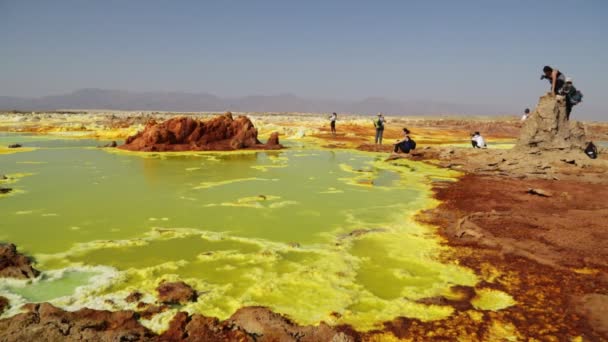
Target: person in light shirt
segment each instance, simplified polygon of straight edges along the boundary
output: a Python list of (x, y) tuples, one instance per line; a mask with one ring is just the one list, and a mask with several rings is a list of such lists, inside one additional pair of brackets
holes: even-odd
[(522, 122), (529, 118), (530, 114), (530, 109), (528, 108), (526, 108), (523, 115), (521, 119)]
[(473, 148), (487, 148), (487, 146), (484, 139), (481, 135), (480, 132), (475, 132), (472, 136), (471, 140)]

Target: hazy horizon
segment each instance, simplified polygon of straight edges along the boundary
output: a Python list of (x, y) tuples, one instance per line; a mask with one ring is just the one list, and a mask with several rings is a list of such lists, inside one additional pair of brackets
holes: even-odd
[(35, 97), (66, 94), (85, 88), (146, 92), (204, 93), (226, 98), (292, 94), (300, 98), (354, 103), (369, 98), (380, 98), (404, 103), (435, 102), (493, 109), (497, 113), (519, 113), (536, 105), (538, 97), (549, 89), (549, 82), (539, 80), (541, 69), (545, 64), (555, 66), (572, 78), (584, 94), (584, 102), (574, 110), (573, 118), (604, 120), (608, 107), (601, 94), (603, 79), (608, 77), (603, 61), (608, 60), (608, 46), (602, 43), (608, 34), (608, 24), (604, 19), (608, 3), (601, 1), (588, 1), (574, 4), (566, 1), (515, 1), (500, 3), (480, 1), (411, 3), (398, 1), (363, 2), (351, 1), (288, 3), (279, 1), (202, 3), (191, 1), (178, 2), (116, 1), (91, 2), (71, 1), (0, 1), (0, 40), (4, 46), (1, 67), (0, 96)]

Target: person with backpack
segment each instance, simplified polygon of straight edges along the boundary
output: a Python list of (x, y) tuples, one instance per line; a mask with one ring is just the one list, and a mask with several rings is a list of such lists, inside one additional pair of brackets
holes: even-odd
[(543, 71), (543, 75), (541, 75), (541, 80), (546, 79), (550, 82), (551, 86), (551, 92), (556, 95), (557, 95), (565, 83), (565, 75), (558, 70), (553, 68), (549, 66), (544, 66)]
[(374, 120), (374, 124), (376, 131), (375, 140), (375, 144), (382, 144), (382, 140), (383, 136), (384, 126), (386, 122), (383, 115), (379, 112), (377, 115), (378, 119)]
[(336, 137), (336, 127), (337, 115), (334, 111), (330, 117), (330, 124), (332, 136)]
[(394, 146), (394, 153), (400, 153), (400, 152), (408, 154), (411, 150), (415, 150), (416, 146), (416, 142), (412, 139), (409, 137), (410, 132), (407, 128), (403, 128), (403, 130), (404, 138), (396, 143)]
[(597, 148), (594, 143), (590, 141), (585, 149), (585, 153), (588, 157), (592, 159), (596, 159), (598, 154), (598, 152)]
[(578, 90), (574, 87), (572, 78), (567, 77), (564, 85), (560, 91), (560, 95), (564, 96), (566, 101), (566, 119), (569, 120), (570, 115), (574, 105), (576, 105), (583, 101), (582, 100), (583, 94)]

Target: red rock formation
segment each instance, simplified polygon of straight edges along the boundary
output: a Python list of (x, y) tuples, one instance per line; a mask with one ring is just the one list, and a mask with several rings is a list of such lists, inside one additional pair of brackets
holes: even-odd
[(143, 295), (141, 292), (137, 291), (130, 293), (125, 299), (126, 302), (129, 303), (133, 303), (138, 302), (142, 299)]
[(211, 318), (196, 314), (190, 316), (184, 312), (180, 312), (175, 315), (170, 324), (168, 330), (163, 333), (158, 339), (162, 341), (252, 341), (257, 340), (239, 327), (226, 321), (221, 322), (216, 318)]
[(0, 316), (5, 310), (6, 309), (10, 307), (8, 299), (2, 296), (0, 296)]
[(139, 323), (137, 319), (137, 314), (131, 311), (119, 311), (115, 312), (87, 309), (83, 309), (72, 312), (62, 310), (47, 303), (40, 304), (29, 304), (24, 307), (28, 312), (19, 314), (8, 319), (0, 320), (0, 340), (5, 341), (134, 341), (149, 340), (155, 337), (153, 333)]
[(279, 136), (278, 132), (273, 132), (269, 138), (266, 145), (269, 146), (281, 146), (279, 143)]
[(164, 282), (160, 284), (157, 288), (158, 295), (157, 297), (159, 302), (166, 304), (185, 304), (192, 301), (195, 301), (197, 297), (196, 291), (189, 285), (183, 282), (179, 281), (180, 282)]
[(240, 116), (233, 120), (232, 113), (228, 112), (222, 115), (207, 121), (198, 120), (191, 117), (176, 117), (161, 123), (151, 120), (146, 126), (144, 131), (127, 138), (124, 145), (118, 147), (122, 149), (134, 151), (219, 151), (243, 149), (278, 149), (283, 147), (278, 143), (278, 134), (274, 132), (268, 144), (262, 144), (257, 138), (257, 130), (249, 119), (244, 116)]
[(3, 245), (0, 245), (0, 277), (15, 278), (21, 279), (34, 278), (40, 273), (31, 266), (31, 260), (27, 257), (17, 252), (16, 246), (13, 244), (7, 244)]

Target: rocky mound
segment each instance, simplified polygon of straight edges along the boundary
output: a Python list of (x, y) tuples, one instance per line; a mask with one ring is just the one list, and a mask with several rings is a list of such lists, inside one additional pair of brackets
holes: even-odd
[(582, 149), (586, 146), (585, 128), (580, 122), (567, 120), (565, 100), (552, 94), (547, 94), (539, 98), (539, 103), (535, 110), (525, 122), (515, 148), (518, 150), (535, 149), (542, 150), (557, 150)]
[(152, 340), (156, 336), (139, 323), (137, 314), (131, 311), (119, 311), (115, 312), (87, 309), (82, 309), (72, 312), (62, 310), (47, 303), (40, 304), (29, 304), (24, 307), (28, 312), (19, 314), (8, 319), (0, 320), (0, 340), (5, 341), (133, 341)]
[(2, 315), (2, 314), (6, 309), (10, 307), (10, 303), (9, 303), (8, 299), (2, 296), (0, 296), (0, 315)]
[(34, 278), (40, 273), (31, 266), (31, 260), (27, 257), (17, 252), (16, 246), (13, 244), (0, 245), (0, 277), (15, 278), (21, 279)]
[(189, 285), (181, 281), (177, 282), (163, 282), (157, 287), (158, 297), (159, 302), (167, 304), (185, 304), (192, 301), (196, 301), (197, 297), (197, 292)]
[(300, 326), (281, 315), (274, 313), (265, 307), (249, 307), (241, 308), (229, 319), (222, 321), (216, 318), (196, 314), (190, 315), (185, 312), (179, 312), (173, 317), (168, 329), (159, 336), (142, 326), (138, 319), (138, 315), (132, 311), (120, 311), (112, 312), (103, 310), (83, 309), (71, 312), (57, 308), (48, 303), (24, 305), (25, 312), (12, 317), (0, 320), (0, 341), (253, 341), (297, 341), (301, 342), (334, 341), (351, 342), (361, 340), (361, 335), (347, 326), (331, 327), (323, 322), (316, 326)]
[(143, 131), (127, 138), (124, 145), (118, 147), (122, 149), (134, 151), (222, 151), (242, 149), (279, 149), (283, 147), (279, 144), (277, 132), (272, 134), (267, 144), (262, 144), (258, 139), (258, 133), (250, 119), (244, 116), (240, 116), (233, 120), (232, 113), (228, 112), (222, 115), (207, 121), (200, 120), (189, 117), (175, 117), (161, 123), (152, 120), (148, 123)]

